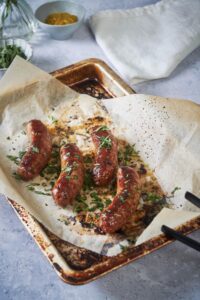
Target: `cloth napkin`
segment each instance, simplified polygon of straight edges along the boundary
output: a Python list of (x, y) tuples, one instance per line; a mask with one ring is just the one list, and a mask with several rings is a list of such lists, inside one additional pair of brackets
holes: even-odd
[(185, 57), (200, 45), (200, 0), (164, 0), (155, 4), (139, 8), (124, 10), (108, 10), (99, 12), (90, 18), (90, 25), (98, 44), (103, 50), (111, 62), (126, 79), (133, 83), (160, 78), (167, 77)]

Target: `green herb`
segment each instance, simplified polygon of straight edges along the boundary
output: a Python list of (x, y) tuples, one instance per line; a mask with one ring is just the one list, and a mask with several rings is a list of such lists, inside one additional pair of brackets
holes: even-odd
[(93, 183), (92, 174), (91, 175), (90, 171), (86, 170), (84, 178), (84, 190), (86, 190), (90, 189)]
[(106, 207), (110, 205), (112, 202), (110, 199), (106, 199), (105, 202)]
[(52, 158), (58, 158), (59, 156), (59, 150), (55, 148), (54, 148), (51, 155), (52, 155)]
[(80, 205), (79, 204), (74, 206), (73, 211), (78, 213), (82, 211), (87, 211), (88, 209), (88, 205), (85, 203)]
[(76, 170), (78, 166), (78, 164), (75, 160), (73, 163), (73, 169), (75, 169)]
[(105, 125), (103, 125), (99, 127), (96, 131), (97, 132), (102, 131), (106, 131), (110, 129)]
[(60, 168), (59, 167), (54, 165), (48, 164), (47, 166), (43, 171), (47, 174), (55, 174), (56, 172), (56, 174), (60, 172)]
[(73, 155), (76, 157), (74, 158), (80, 159), (82, 157), (78, 154)]
[(128, 144), (127, 146), (126, 144), (124, 155), (124, 157), (126, 161), (128, 160), (133, 156), (138, 156), (138, 154), (139, 152), (134, 149), (135, 145), (132, 145), (132, 146)]
[(100, 137), (100, 146), (98, 147), (103, 148), (105, 148), (110, 149), (112, 145), (112, 141), (110, 137), (108, 136), (106, 137)]
[(82, 211), (87, 211), (88, 209), (88, 205), (85, 201), (88, 199), (85, 196), (79, 195), (76, 198), (76, 202), (77, 202), (79, 203), (75, 203), (73, 210), (73, 211), (78, 213)]
[(37, 194), (49, 196), (51, 196), (51, 193), (46, 193), (41, 191), (35, 190), (33, 191)]
[(118, 159), (119, 161), (123, 161), (124, 156), (122, 151), (118, 151)]
[(35, 191), (35, 188), (33, 186), (29, 185), (25, 187), (29, 188), (28, 189), (28, 190), (33, 191)]
[(82, 203), (86, 201), (87, 199), (85, 196), (79, 195), (76, 197), (76, 201), (78, 202), (82, 202)]
[(27, 151), (19, 151), (19, 158), (22, 159), (26, 152)]
[(90, 192), (90, 195), (92, 199), (91, 203), (94, 204), (95, 204), (96, 209), (98, 209), (103, 210), (104, 206), (102, 200), (98, 195), (96, 192), (92, 192), (91, 194)]
[(11, 155), (7, 155), (7, 158), (14, 162), (16, 165), (19, 165), (19, 157)]
[(125, 203), (126, 199), (122, 196), (119, 196), (119, 199), (121, 203)]
[(69, 176), (68, 174), (66, 177), (67, 180), (70, 180), (71, 178), (70, 174)]
[(53, 116), (48, 116), (48, 117), (52, 122), (52, 124), (54, 124), (58, 122), (58, 120)]
[(84, 159), (84, 163), (86, 163), (87, 164), (92, 163), (92, 158), (89, 156), (85, 156)]
[(10, 64), (11, 64), (13, 60), (17, 55), (22, 57), (22, 58), (26, 59), (26, 55), (24, 53), (21, 48), (15, 45), (5, 45), (4, 47), (0, 47), (0, 68), (8, 68)]
[(171, 195), (171, 197), (174, 197), (175, 193), (179, 190), (181, 190), (181, 188), (180, 187), (176, 187), (172, 190)]
[(35, 153), (39, 153), (39, 151), (38, 147), (34, 146), (32, 146), (32, 152)]
[(156, 202), (162, 199), (161, 198), (159, 195), (158, 195), (154, 193), (147, 193), (146, 201)]
[(66, 167), (62, 170), (66, 173), (68, 174), (66, 175), (70, 175), (72, 171), (72, 166), (68, 166)]
[(21, 176), (15, 172), (13, 172), (12, 176), (17, 180), (19, 181), (22, 180)]
[(97, 208), (96, 206), (93, 206), (88, 209), (90, 212), (94, 212)]
[(121, 248), (122, 252), (127, 251), (129, 247), (127, 246), (125, 246), (121, 244), (119, 244), (120, 248)]
[(54, 184), (55, 186), (55, 181), (50, 181), (50, 184), (53, 189)]

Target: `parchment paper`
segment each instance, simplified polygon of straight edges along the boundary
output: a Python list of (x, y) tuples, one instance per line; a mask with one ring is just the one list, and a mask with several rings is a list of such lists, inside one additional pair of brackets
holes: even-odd
[[(61, 238), (74, 244), (92, 250), (100, 254), (105, 243), (112, 241), (108, 235), (90, 234), (82, 230), (81, 226), (69, 227), (58, 220), (60, 215), (69, 216), (73, 215), (72, 208), (62, 209), (55, 205), (52, 198), (32, 193), (25, 188), (26, 183), (18, 183), (11, 175), (13, 171), (13, 165), (6, 157), (12, 147), (11, 141), (15, 139), (15, 152), (27, 147), (27, 138), (22, 132), (26, 123), (31, 119), (36, 118), (47, 122), (52, 106), (57, 107), (53, 115), (58, 118), (63, 111), (70, 112), (73, 103), (79, 115), (78, 122), (84, 121), (87, 117), (92, 117), (96, 114), (109, 118), (96, 99), (86, 95), (80, 95), (39, 69), (17, 57), (0, 82), (0, 175), (1, 181), (0, 192), (19, 203), (51, 231)], [(114, 100), (103, 100), (105, 105), (116, 128), (115, 133), (118, 137), (123, 137), (129, 142), (135, 144), (145, 162), (154, 170), (160, 184), (166, 192), (170, 192), (177, 186), (181, 188), (176, 194), (172, 204), (174, 209), (179, 209), (177, 226), (199, 215), (200, 211), (193, 206), (186, 203), (183, 196), (185, 191), (189, 190), (199, 194), (200, 170), (199, 152), (200, 128), (200, 110), (198, 105), (187, 101), (162, 98), (142, 95), (132, 95)], [(138, 241), (148, 240), (153, 234), (157, 234), (160, 228), (157, 223), (149, 226), (150, 233), (146, 230), (145, 238), (138, 239)], [(121, 251), (118, 243), (108, 251), (107, 255), (114, 255)], [(174, 214), (168, 212), (167, 225), (173, 224)], [(162, 211), (157, 217), (162, 222)], [(182, 215), (180, 210), (190, 210), (190, 212), (185, 211)], [(81, 141), (77, 141), (78, 145), (82, 148)], [(126, 239), (119, 244), (127, 244)]]

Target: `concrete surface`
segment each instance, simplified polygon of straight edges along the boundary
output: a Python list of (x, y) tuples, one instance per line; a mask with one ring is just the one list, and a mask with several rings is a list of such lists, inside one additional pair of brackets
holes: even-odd
[[(0, 202), (0, 300), (14, 299), (19, 300), (41, 300), (45, 299), (52, 300), (75, 300), (83, 299), (92, 300), (103, 300), (109, 299), (114, 300), (125, 299), (144, 300), (165, 299), (176, 300), (180, 299), (189, 300), (200, 300), (200, 254), (176, 242), (151, 254), (96, 281), (85, 286), (69, 286), (60, 281), (49, 264), (16, 216), (12, 209), (2, 196)], [(97, 57), (109, 62), (95, 42), (87, 25), (83, 25), (69, 41), (55, 41), (40, 32), (31, 39), (34, 52), (32, 62), (47, 71), (51, 71), (89, 57)], [(182, 62), (169, 78), (142, 83), (134, 87), (137, 92), (182, 98), (188, 98), (200, 103), (200, 48), (198, 48)], [(86, 7), (88, 16), (101, 9), (113, 8), (126, 8), (146, 5), (158, 1), (140, 0), (101, 0), (95, 1), (84, 0), (75, 2), (80, 2)], [(41, 3), (46, 1), (29, 1), (34, 10)], [(190, 235), (196, 239), (200, 240), (200, 230)]]

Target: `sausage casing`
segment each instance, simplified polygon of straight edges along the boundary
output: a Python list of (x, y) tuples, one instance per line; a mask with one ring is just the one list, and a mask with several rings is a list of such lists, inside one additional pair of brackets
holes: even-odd
[(122, 228), (126, 223), (129, 217), (133, 214), (136, 209), (139, 202), (140, 194), (138, 190), (139, 186), (139, 177), (137, 173), (133, 168), (124, 166), (119, 168), (117, 174), (117, 193), (112, 202), (101, 214), (99, 222), (99, 226), (104, 233), (113, 233)]
[(82, 187), (84, 180), (84, 167), (82, 154), (79, 149), (75, 144), (67, 144), (62, 146), (60, 150), (61, 164), (61, 171), (60, 175), (53, 188), (52, 193), (55, 203), (63, 207), (67, 206), (67, 205), (72, 203), (75, 198), (79, 193)]
[(111, 131), (106, 128), (108, 127), (103, 126), (99, 127), (95, 126), (97, 127), (92, 128), (92, 132), (91, 134), (92, 140), (95, 146), (95, 162), (93, 170), (93, 177), (94, 181), (97, 186), (103, 186), (109, 184), (110, 182), (113, 178), (115, 174), (117, 168), (118, 160), (117, 146), (117, 142), (116, 138), (112, 135)]
[(47, 164), (51, 154), (52, 148), (52, 143), (50, 134), (46, 126), (39, 120), (31, 120), (27, 125), (27, 133), (30, 141), (30, 145), (28, 149), (24, 155), (17, 170), (17, 172), (23, 180), (27, 181), (32, 179), (38, 175)]

